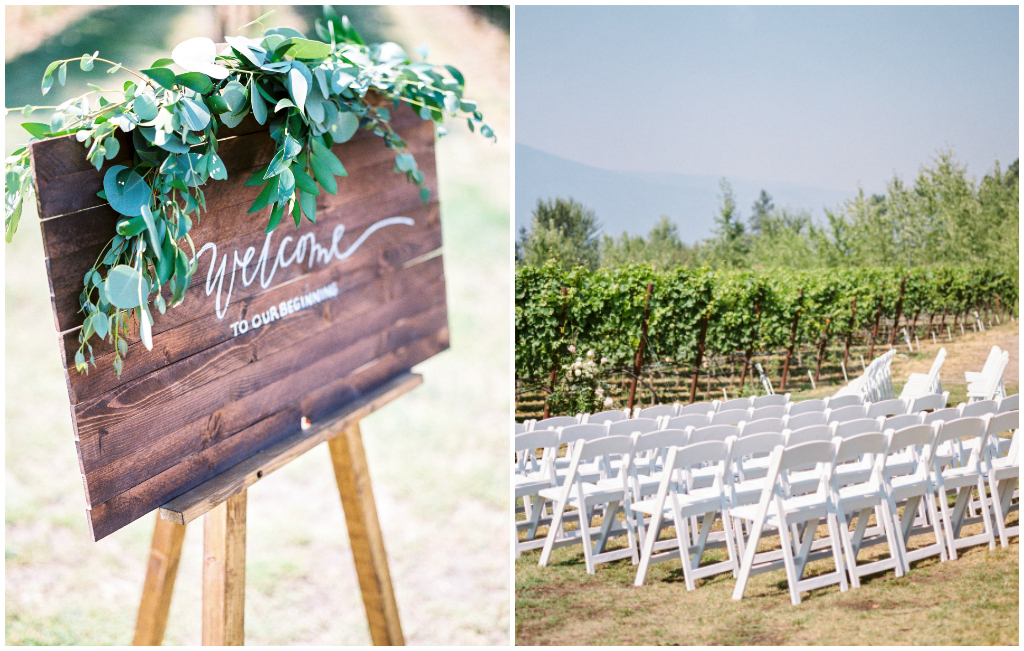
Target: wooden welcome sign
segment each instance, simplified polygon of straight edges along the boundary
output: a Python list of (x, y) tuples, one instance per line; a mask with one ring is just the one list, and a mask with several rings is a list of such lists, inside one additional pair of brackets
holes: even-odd
[(351, 175), (338, 181), (339, 194), (317, 196), (317, 222), (296, 229), (285, 224), (265, 235), (270, 207), (252, 215), (247, 212), (261, 188), (244, 186), (245, 181), (274, 155), (273, 140), (251, 117), (233, 130), (220, 130), (219, 153), (228, 171), (228, 179), (205, 185), (207, 208), (191, 232), (199, 265), (183, 304), (154, 316), (152, 351), (132, 339), (120, 378), (113, 370), (110, 344), (94, 345), (96, 365), (84, 376), (73, 369), (83, 317), (77, 303), (83, 278), (122, 218), (97, 196), (107, 167), (131, 160), (131, 138), (123, 137), (121, 154), (97, 172), (87, 161), (82, 146), (72, 136), (35, 142), (31, 149), (55, 321), (60, 338), (92, 538), (100, 539), (275, 444), (301, 434), (301, 420), (318, 421), (449, 346), (432, 125), (404, 107), (394, 113), (392, 124), (410, 146), (433, 197), (423, 204), (416, 187), (394, 172), (394, 155), (378, 137), (362, 131), (333, 149)]

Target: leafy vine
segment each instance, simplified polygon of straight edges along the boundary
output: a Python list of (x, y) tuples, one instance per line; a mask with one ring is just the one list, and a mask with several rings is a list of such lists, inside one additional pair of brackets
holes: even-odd
[[(142, 343), (152, 349), (152, 305), (161, 313), (182, 302), (196, 268), (195, 249), (189, 230), (207, 207), (203, 188), (210, 179), (225, 180), (228, 172), (218, 154), (217, 130), (236, 127), (249, 114), (268, 129), (276, 150), (269, 164), (255, 172), (245, 185), (263, 187), (248, 212), (252, 213), (271, 207), (266, 233), (273, 231), (289, 215), (296, 225), (317, 220), (315, 199), (321, 191), (338, 193), (337, 176), (346, 176), (346, 169), (330, 148), (349, 139), (360, 129), (372, 131), (395, 153), (395, 171), (417, 186), (425, 203), (430, 195), (412, 152), (390, 125), (391, 111), (406, 103), (424, 119), (433, 121), (442, 136), (444, 116), (465, 117), (469, 130), (497, 139), (473, 101), (464, 97), (465, 79), (457, 68), (426, 63), (427, 50), (417, 49), (422, 61), (413, 62), (397, 43), (365, 44), (349, 22), (326, 6), (324, 18), (316, 20), (317, 41), (286, 27), (264, 30), (260, 38), (226, 37), (227, 45), (219, 54), (210, 38), (192, 38), (175, 47), (170, 58), (157, 59), (148, 70), (134, 71), (94, 54), (52, 62), (44, 72), (40, 89), (45, 96), (55, 83), (65, 84), (69, 64), (77, 62), (82, 72), (92, 71), (97, 63), (108, 65), (108, 74), (124, 70), (136, 78), (114, 91), (90, 84), (91, 91), (55, 106), (17, 108), (26, 119), (40, 109), (54, 109), (49, 122), (23, 122), (31, 141), (73, 134), (85, 147), (87, 159), (98, 170), (121, 151), (116, 131), (131, 132), (134, 151), (131, 165), (112, 165), (105, 173), (101, 195), (120, 216), (114, 235), (85, 276), (79, 302), (84, 318), (74, 363), (80, 373), (95, 363), (90, 342), (93, 334), (114, 344), (114, 369), (121, 374), (130, 324), (137, 321)], [(19, 225), (24, 201), (33, 192), (29, 147), (17, 149), (5, 162), (5, 232), (9, 243)], [(185, 71), (178, 75), (168, 67), (173, 63)]]

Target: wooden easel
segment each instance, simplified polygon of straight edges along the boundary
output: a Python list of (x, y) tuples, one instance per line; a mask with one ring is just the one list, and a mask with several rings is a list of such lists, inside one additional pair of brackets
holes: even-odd
[(247, 487), (324, 441), (328, 442), (349, 535), (372, 640), (375, 645), (404, 645), (358, 421), (423, 382), (420, 374), (404, 373), (350, 403), (330, 417), (274, 445), (160, 507), (154, 533), (133, 644), (138, 645), (159, 645), (163, 640), (186, 524), (205, 514), (202, 613), (202, 644), (207, 645), (240, 645), (244, 643), (244, 611), (246, 499)]

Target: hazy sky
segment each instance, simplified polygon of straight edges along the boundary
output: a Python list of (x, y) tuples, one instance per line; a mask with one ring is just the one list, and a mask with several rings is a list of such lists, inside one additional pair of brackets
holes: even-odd
[(981, 177), (999, 160), (1003, 170), (1019, 156), (1019, 23), (1017, 6), (961, 7), (515, 7), (516, 141), (550, 153), (606, 169), (652, 170), (802, 184), (842, 191), (882, 192), (894, 174), (911, 181), (940, 149), (951, 148), (973, 177)]

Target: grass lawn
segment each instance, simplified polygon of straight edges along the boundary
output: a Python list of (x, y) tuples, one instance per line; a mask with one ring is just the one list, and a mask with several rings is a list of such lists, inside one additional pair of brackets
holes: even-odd
[[(678, 560), (652, 565), (643, 587), (633, 587), (636, 569), (627, 559), (598, 565), (594, 577), (586, 574), (580, 545), (555, 549), (548, 567), (537, 567), (540, 550), (526, 552), (515, 562), (516, 645), (882, 645), (1017, 645), (1019, 636), (1019, 539), (1014, 537), (1009, 548), (977, 546), (960, 552), (957, 560), (940, 563), (937, 557), (916, 561), (910, 573), (899, 579), (890, 571), (863, 578), (861, 587), (841, 593), (837, 585), (803, 593), (800, 606), (791, 605), (784, 571), (770, 572), (751, 577), (742, 601), (730, 598), (736, 583), (729, 572), (696, 581), (697, 590), (687, 592)], [(832, 571), (832, 561), (822, 560), (809, 563), (805, 576)], [(886, 554), (883, 545), (861, 553), (859, 560)], [(724, 550), (713, 550), (705, 562), (724, 559)], [(767, 539), (777, 548), (778, 536)]]

